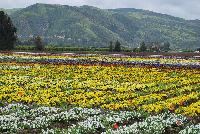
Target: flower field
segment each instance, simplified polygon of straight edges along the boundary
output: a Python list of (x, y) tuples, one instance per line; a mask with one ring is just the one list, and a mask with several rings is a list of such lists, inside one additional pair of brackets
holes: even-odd
[(160, 58), (99, 55), (87, 55), (65, 54), (61, 55), (35, 54), (0, 54), (0, 106), (0, 131), (7, 133), (51, 133), (94, 134), (98, 133), (107, 134), (138, 134), (163, 134), (167, 133), (176, 134), (200, 134), (200, 61), (196, 59), (167, 58), (167, 57)]

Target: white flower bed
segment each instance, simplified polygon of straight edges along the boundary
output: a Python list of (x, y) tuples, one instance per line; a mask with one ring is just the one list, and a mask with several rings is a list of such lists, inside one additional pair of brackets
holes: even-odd
[(131, 133), (138, 134), (143, 134), (141, 133), (150, 134), (160, 134), (164, 133), (166, 127), (171, 127), (171, 125), (176, 123), (177, 120), (181, 121), (179, 122), (183, 122), (187, 119), (186, 118), (180, 115), (177, 115), (168, 113), (166, 114), (162, 114), (155, 116), (151, 116), (147, 118), (143, 121), (141, 122), (137, 122), (129, 126), (120, 127), (119, 129), (115, 130), (110, 129), (103, 133), (104, 134), (133, 134)]
[(182, 130), (178, 133), (180, 134), (200, 134), (200, 124), (196, 125), (187, 126), (184, 130)]
[[(80, 108), (74, 107), (76, 108), (66, 109), (51, 107), (38, 107), (28, 106), (20, 104), (11, 104), (0, 108), (0, 131), (2, 132), (11, 133), (15, 132), (19, 133), (24, 130), (28, 130), (37, 129), (40, 133), (49, 134), (59, 133), (62, 134), (80, 134), (96, 133), (109, 134), (163, 134), (166, 130), (166, 128), (170, 128), (174, 125), (183, 126), (188, 123), (187, 118), (181, 115), (177, 115), (172, 113), (165, 113), (153, 116), (149, 116), (145, 118), (143, 114), (138, 112), (132, 111), (121, 111), (117, 112), (111, 111), (105, 111), (98, 109)], [(200, 124), (188, 126), (181, 130), (179, 134), (200, 134)], [(55, 123), (64, 123), (62, 124), (67, 127), (64, 129), (51, 126)]]

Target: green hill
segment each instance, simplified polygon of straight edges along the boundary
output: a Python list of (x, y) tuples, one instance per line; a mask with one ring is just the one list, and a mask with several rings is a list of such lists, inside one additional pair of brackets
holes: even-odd
[(4, 11), (9, 15), (10, 15), (16, 12), (17, 11), (21, 10), (21, 8), (8, 9), (0, 8), (0, 10)]
[(134, 40), (134, 42), (142, 41), (143, 40), (147, 42), (152, 42), (156, 41), (161, 42), (169, 41), (173, 46), (175, 48), (186, 48), (190, 49), (198, 47), (200, 47), (200, 39), (199, 41), (200, 33), (200, 21), (198, 20), (190, 20), (192, 21), (181, 19), (183, 18), (174, 17), (169, 15), (156, 13), (149, 11), (134, 9), (116, 9), (114, 10), (110, 10), (127, 16), (128, 16), (137, 22), (139, 29), (136, 33), (136, 37)]
[(165, 42), (167, 41), (171, 43), (172, 48), (180, 49), (194, 49), (200, 46), (200, 20), (184, 20), (184, 19), (162, 14), (156, 13), (150, 11), (135, 9), (109, 9), (107, 10), (89, 6), (85, 6), (77, 7), (60, 5), (36, 4), (26, 8), (13, 12), (9, 15), (12, 17), (13, 21), (18, 29), (18, 36), (24, 40), (32, 37), (35, 35), (39, 35), (43, 37), (45, 41), (51, 44), (55, 44), (60, 45), (66, 44), (76, 46), (95, 46), (97, 47), (108, 46), (109, 42), (113, 40), (118, 40), (122, 42), (124, 46), (132, 47), (136, 47), (139, 43), (143, 41), (148, 42)]

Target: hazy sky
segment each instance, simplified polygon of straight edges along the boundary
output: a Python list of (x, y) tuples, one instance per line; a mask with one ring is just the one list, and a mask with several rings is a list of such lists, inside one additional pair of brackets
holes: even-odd
[(26, 7), (33, 4), (38, 3), (60, 4), (67, 5), (79, 6), (84, 5), (88, 5), (95, 6), (101, 8), (133, 8), (144, 9), (153, 11), (172, 15), (188, 19), (200, 19), (200, 0), (1, 0), (0, 4), (0, 8), (13, 8)]

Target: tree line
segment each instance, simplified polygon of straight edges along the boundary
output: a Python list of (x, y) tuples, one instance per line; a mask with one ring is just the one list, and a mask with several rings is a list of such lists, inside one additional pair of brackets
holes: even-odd
[[(141, 42), (139, 46), (139, 47), (131, 49), (132, 48), (126, 48), (127, 51), (138, 52), (168, 52), (170, 49), (170, 43), (168, 42), (163, 43), (153, 42), (149, 43)], [(113, 41), (111, 41), (109, 47), (109, 51), (112, 52), (118, 52), (125, 51), (120, 47), (122, 47), (121, 43), (118, 41), (117, 40), (113, 46)]]

